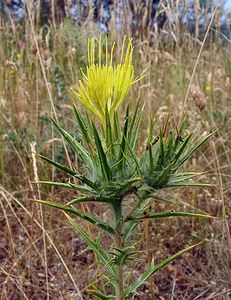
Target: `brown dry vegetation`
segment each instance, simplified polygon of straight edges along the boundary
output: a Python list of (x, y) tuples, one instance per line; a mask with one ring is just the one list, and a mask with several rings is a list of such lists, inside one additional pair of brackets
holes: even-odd
[[(33, 23), (28, 20), (23, 27), (1, 21), (0, 28), (0, 210), (0, 291), (2, 300), (25, 299), (91, 299), (86, 292), (87, 285), (97, 276), (96, 258), (92, 252), (86, 249), (86, 243), (73, 232), (62, 213), (49, 208), (42, 208), (33, 200), (40, 199), (51, 199), (65, 203), (73, 197), (70, 192), (36, 185), (33, 180), (55, 178), (66, 181), (62, 173), (50, 168), (39, 159), (32, 152), (42, 153), (66, 163), (66, 150), (60, 138), (51, 126), (48, 115), (54, 115), (67, 130), (78, 135), (78, 129), (73, 120), (71, 103), (66, 90), (79, 79), (80, 70), (86, 61), (85, 53), (87, 32), (96, 32), (91, 24), (85, 24), (79, 29), (68, 22), (56, 27), (34, 29)], [(230, 170), (231, 132), (231, 71), (230, 42), (222, 46), (219, 37), (212, 41), (208, 38), (199, 57), (198, 53), (202, 45), (200, 41), (185, 34), (181, 44), (169, 34), (168, 41), (163, 42), (160, 35), (153, 35), (151, 44), (149, 37), (135, 40), (135, 66), (137, 74), (146, 73), (145, 78), (133, 90), (128, 100), (131, 104), (140, 95), (144, 105), (144, 110), (147, 117), (151, 114), (155, 116), (157, 130), (169, 114), (177, 124), (188, 88), (190, 92), (184, 107), (187, 123), (187, 130), (196, 129), (196, 137), (201, 136), (218, 129), (214, 136), (193, 158), (187, 166), (187, 170), (200, 171), (205, 172), (199, 180), (215, 184), (208, 188), (189, 188), (170, 190), (162, 196), (177, 202), (172, 206), (205, 212), (218, 218), (207, 220), (186, 219), (154, 221), (140, 225), (137, 238), (141, 262), (135, 266), (132, 276), (134, 281), (153, 259), (156, 262), (195, 242), (204, 240), (203, 244), (165, 268), (152, 278), (152, 282), (143, 287), (136, 299), (195, 299), (220, 299), (227, 300), (231, 298), (230, 225), (231, 174)], [(81, 220), (81, 224), (89, 234), (102, 240), (106, 250), (111, 241)], [(99, 205), (91, 204), (81, 208), (109, 218), (108, 213)], [(198, 63), (190, 90), (189, 84), (197, 59)], [(121, 40), (112, 28), (110, 38)], [(76, 159), (70, 151), (71, 162), (75, 163)], [(103, 281), (97, 278), (98, 285), (103, 287)], [(153, 207), (164, 206), (153, 202)]]

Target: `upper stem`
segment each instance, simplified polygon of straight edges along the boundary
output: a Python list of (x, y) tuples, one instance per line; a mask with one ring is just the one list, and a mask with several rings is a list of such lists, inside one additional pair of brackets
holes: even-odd
[(115, 201), (117, 202), (113, 203), (114, 216), (115, 216), (116, 229), (117, 229), (118, 225), (121, 220), (123, 216), (122, 215), (122, 202), (121, 200), (119, 201)]

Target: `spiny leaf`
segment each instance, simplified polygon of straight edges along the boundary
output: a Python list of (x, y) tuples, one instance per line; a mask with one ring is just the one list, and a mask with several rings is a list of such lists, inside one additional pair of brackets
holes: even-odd
[[(107, 152), (113, 156), (115, 156), (114, 142), (113, 141), (112, 129), (110, 117), (107, 105), (106, 106), (105, 114), (106, 116), (106, 120), (105, 137), (107, 149)], [(110, 161), (110, 158), (109, 159)]]
[(135, 177), (133, 178), (132, 178), (124, 182), (118, 189), (119, 190), (115, 192), (119, 194), (121, 193), (125, 190), (129, 188), (135, 183), (140, 182), (142, 179), (142, 177)]
[(158, 166), (162, 166), (165, 158), (165, 154), (164, 149), (165, 151), (164, 147), (163, 136), (162, 130), (160, 130), (159, 141), (159, 146), (160, 152), (158, 162)]
[(77, 120), (83, 136), (87, 144), (91, 144), (92, 141), (88, 131), (88, 128), (84, 121), (75, 104), (73, 106), (75, 115)]
[(117, 248), (113, 248), (114, 252), (109, 252), (113, 257), (114, 255), (113, 264), (114, 264), (118, 266), (123, 265), (125, 265), (126, 262), (134, 260), (134, 255), (138, 255), (136, 254), (140, 252), (141, 251), (134, 251), (134, 247), (132, 246), (128, 246), (130, 247), (125, 247), (121, 249)]
[(115, 233), (114, 229), (107, 224), (95, 217), (89, 214), (82, 213), (80, 210), (78, 210), (75, 208), (60, 204), (55, 202), (49, 201), (37, 200), (37, 202), (56, 208), (63, 211), (71, 213), (91, 223), (108, 232), (108, 233), (113, 234)]
[(83, 183), (86, 184), (92, 188), (96, 190), (97, 189), (94, 183), (83, 175), (80, 174), (76, 171), (66, 167), (42, 155), (39, 155), (39, 157), (60, 169), (66, 173), (71, 175), (78, 179), (79, 180)]
[(135, 110), (130, 119), (131, 119), (128, 131), (128, 139), (129, 143), (130, 143), (133, 132), (133, 130), (135, 123), (137, 119), (138, 111), (138, 109), (140, 105), (140, 99), (138, 99), (135, 109)]
[(115, 141), (117, 141), (118, 142), (121, 138), (121, 133), (120, 128), (118, 115), (116, 111), (114, 113), (114, 131)]
[(175, 186), (181, 187), (179, 186), (184, 187), (182, 186), (189, 187), (213, 187), (216, 185), (207, 183), (192, 182), (178, 181), (168, 181), (165, 185), (165, 187), (177, 187)]
[(184, 141), (179, 147), (177, 152), (176, 153), (175, 157), (174, 158), (175, 161), (177, 161), (183, 152), (190, 140), (193, 134), (194, 133), (190, 133)]
[(90, 237), (87, 235), (86, 230), (83, 230), (69, 215), (65, 214), (69, 222), (72, 226), (75, 232), (81, 235), (81, 236), (85, 241), (90, 249), (92, 249), (97, 255), (104, 266), (108, 265), (108, 272), (114, 279), (115, 281), (116, 277), (116, 274), (114, 268), (109, 266), (111, 260), (110, 259), (107, 254), (101, 247), (98, 242), (96, 242), (92, 241)]
[(149, 172), (151, 173), (153, 169), (153, 161), (152, 144), (153, 132), (154, 122), (153, 118), (150, 118), (149, 124), (148, 137), (147, 141), (147, 145), (146, 147), (148, 151), (149, 163)]
[(86, 202), (90, 202), (97, 201), (95, 196), (91, 197), (93, 196), (85, 196), (81, 197), (75, 198), (70, 201), (66, 204), (67, 206), (79, 203)]
[(109, 114), (107, 104), (105, 109), (106, 121), (106, 134), (105, 138), (106, 140), (106, 144), (107, 148), (111, 148), (110, 147), (112, 143), (112, 131), (110, 119), (110, 115)]
[(208, 215), (199, 213), (185, 212), (179, 211), (175, 211), (169, 210), (171, 211), (155, 212), (144, 213), (132, 216), (126, 220), (131, 221), (141, 221), (145, 219), (155, 219), (173, 217), (188, 217), (207, 218), (213, 218), (215, 217)]
[(125, 121), (124, 129), (122, 138), (120, 146), (120, 150), (118, 158), (118, 168), (121, 170), (123, 170), (125, 157), (126, 153), (125, 155), (125, 150), (127, 134), (129, 118), (128, 119), (129, 113), (129, 109), (127, 106)]
[(161, 185), (166, 183), (172, 171), (172, 169), (174, 165), (175, 162), (170, 163), (166, 168), (164, 168), (157, 178), (152, 186), (158, 188), (158, 186), (162, 186)]
[[(83, 180), (85, 181), (83, 181), (86, 185), (84, 187), (88, 186), (94, 190), (95, 191), (97, 191), (97, 188), (94, 183), (93, 183), (89, 180), (87, 178), (83, 177), (84, 179)], [(70, 182), (69, 181), (70, 186), (76, 187), (75, 186), (75, 184)]]
[(183, 172), (185, 173), (180, 173), (172, 174), (169, 179), (167, 183), (165, 185), (166, 187), (175, 186), (211, 186), (210, 184), (206, 183), (192, 182), (188, 181), (188, 180), (202, 175), (203, 173), (202, 172), (198, 173), (194, 172)]
[(90, 187), (95, 190), (97, 190), (97, 188), (95, 184), (89, 179), (85, 176), (80, 174), (75, 170), (73, 170), (64, 166), (57, 162), (56, 162), (49, 158), (38, 154), (38, 156), (42, 158), (44, 160), (48, 162), (59, 169), (66, 173), (71, 175)]
[(100, 291), (94, 287), (94, 289), (88, 289), (88, 292), (97, 298), (101, 300), (111, 300), (115, 297), (113, 296), (106, 296)]
[(176, 204), (176, 201), (172, 200), (170, 200), (160, 197), (154, 193), (149, 193), (148, 196), (149, 200), (150, 199), (152, 198), (164, 203), (172, 204)]
[(55, 182), (49, 181), (37, 181), (39, 182), (35, 182), (39, 184), (44, 184), (57, 187), (62, 187), (64, 188), (77, 190), (81, 192), (93, 194), (95, 194), (95, 191), (88, 187), (70, 183)]
[(137, 147), (137, 145), (139, 134), (142, 118), (142, 112), (140, 112), (138, 116), (138, 117), (134, 130), (130, 139), (130, 144), (133, 151), (135, 151)]
[(93, 162), (87, 150), (71, 135), (60, 126), (54, 119), (50, 117), (50, 118), (57, 129), (70, 146), (72, 149), (79, 157), (88, 167), (91, 172), (93, 169)]
[(171, 180), (176, 180), (174, 179), (178, 180), (180, 179), (182, 180), (186, 180), (194, 178), (202, 175), (203, 174), (205, 173), (203, 172), (179, 172), (177, 173), (176, 173), (171, 176)]
[(148, 133), (147, 144), (147, 149), (150, 145), (151, 147), (153, 135), (154, 122), (154, 119), (152, 118), (150, 118), (149, 123)]
[(83, 202), (102, 202), (109, 203), (111, 202), (111, 198), (107, 197), (106, 199), (104, 196), (104, 198), (100, 196), (96, 196), (95, 194), (95, 196), (85, 197), (80, 197), (73, 199), (67, 203), (67, 205), (71, 205)]
[(193, 155), (195, 151), (207, 141), (216, 131), (213, 132), (206, 137), (200, 141), (188, 151), (186, 155), (181, 159), (177, 165), (177, 169), (186, 161)]
[(131, 147), (127, 139), (125, 139), (126, 145), (132, 158), (134, 162), (136, 167), (136, 171), (138, 171), (139, 176), (142, 173), (138, 159), (138, 158), (135, 152)]
[(201, 244), (202, 242), (199, 243), (194, 245), (193, 245), (182, 250), (173, 255), (166, 259), (162, 261), (158, 264), (157, 265), (153, 265), (134, 283), (126, 290), (126, 296), (134, 294), (140, 286), (144, 284), (148, 279), (160, 269), (168, 264), (183, 254), (189, 251), (195, 247)]
[(93, 132), (95, 141), (95, 145), (96, 145), (99, 158), (102, 171), (103, 175), (106, 180), (111, 180), (112, 178), (111, 170), (108, 163), (106, 155), (103, 149), (101, 141), (97, 130), (94, 124), (92, 123)]
[(71, 175), (77, 178), (79, 178), (76, 176), (82, 176), (79, 173), (74, 170), (71, 169), (63, 165), (59, 164), (59, 163), (52, 160), (42, 155), (38, 154), (39, 157), (51, 164), (60, 169), (66, 173)]
[(128, 240), (131, 235), (132, 235), (135, 229), (138, 225), (138, 222), (134, 222), (130, 221), (132, 222), (126, 222), (127, 227), (125, 227), (124, 234), (124, 240)]

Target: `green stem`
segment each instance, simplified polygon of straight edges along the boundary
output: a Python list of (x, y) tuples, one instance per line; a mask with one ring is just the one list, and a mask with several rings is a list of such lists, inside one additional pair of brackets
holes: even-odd
[[(123, 240), (122, 231), (123, 225), (122, 221), (123, 217), (122, 212), (122, 201), (117, 201), (113, 206), (115, 219), (116, 225), (115, 248), (122, 249), (123, 247)], [(118, 265), (117, 268), (117, 294), (116, 292), (117, 300), (124, 300), (124, 292), (123, 273), (123, 265)]]
[(116, 230), (118, 226), (118, 225), (122, 219), (122, 201), (120, 200), (118, 202), (117, 200), (114, 204), (113, 202), (114, 217), (115, 215)]
[[(122, 300), (124, 299), (124, 295), (123, 272), (123, 265), (119, 265), (118, 267), (117, 265), (117, 282), (118, 296), (117, 294), (118, 299), (116, 300)], [(118, 233), (118, 236), (116, 238), (115, 244), (117, 248), (121, 249), (123, 246), (123, 242), (121, 238)]]

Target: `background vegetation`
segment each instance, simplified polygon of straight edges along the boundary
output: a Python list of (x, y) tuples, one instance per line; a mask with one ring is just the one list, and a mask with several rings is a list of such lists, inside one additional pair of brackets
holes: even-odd
[[(0, 203), (0, 263), (1, 299), (88, 299), (85, 283), (96, 277), (95, 257), (81, 238), (74, 234), (61, 212), (42, 207), (35, 203), (35, 199), (50, 199), (63, 203), (73, 198), (70, 192), (33, 184), (36, 179), (52, 179), (67, 180), (61, 172), (53, 169), (36, 157), (35, 152), (44, 154), (61, 162), (66, 162), (66, 150), (62, 141), (48, 119), (48, 115), (58, 118), (63, 127), (78, 136), (78, 129), (73, 118), (71, 104), (67, 91), (80, 77), (80, 68), (86, 64), (86, 42), (89, 35), (98, 34), (94, 24), (88, 19), (78, 28), (68, 19), (62, 24), (40, 27), (33, 21), (33, 15), (29, 15), (23, 26), (4, 20), (0, 23)], [(148, 222), (140, 225), (138, 237), (140, 250), (147, 247), (147, 253), (141, 252), (142, 263), (136, 266), (137, 274), (153, 261), (157, 262), (185, 247), (198, 241), (205, 240), (203, 244), (165, 268), (163, 272), (156, 275), (150, 284), (145, 285), (136, 299), (230, 299), (231, 295), (230, 277), (231, 273), (230, 251), (231, 247), (230, 228), (230, 207), (231, 95), (231, 71), (230, 40), (222, 41), (219, 33), (209, 35), (204, 43), (178, 27), (172, 32), (168, 27), (161, 33), (141, 30), (137, 32), (135, 42), (135, 68), (137, 75), (145, 73), (145, 77), (133, 90), (127, 101), (135, 104), (138, 97), (142, 98), (145, 114), (154, 114), (156, 133), (169, 116), (177, 124), (183, 107), (188, 130), (196, 129), (196, 135), (200, 137), (218, 129), (214, 136), (193, 158), (186, 170), (205, 171), (200, 180), (212, 183), (215, 187), (191, 189), (174, 189), (170, 191), (173, 208), (189, 208), (198, 212), (195, 208), (217, 217), (211, 220), (182, 219), (178, 221), (169, 219)], [(108, 37), (121, 43), (122, 36), (112, 23)], [(102, 206), (94, 204), (88, 204), (81, 207), (84, 211), (102, 212)], [(81, 221), (90, 236), (97, 237), (99, 232)], [(107, 249), (111, 241), (101, 236)], [(69, 157), (78, 164), (77, 158), (70, 152)], [(153, 203), (154, 208), (166, 205)], [(109, 216), (105, 210), (105, 219)]]

